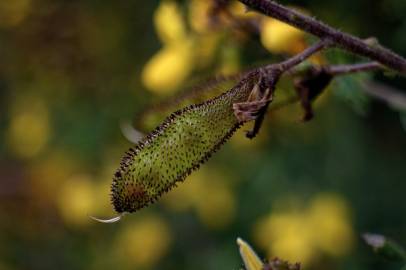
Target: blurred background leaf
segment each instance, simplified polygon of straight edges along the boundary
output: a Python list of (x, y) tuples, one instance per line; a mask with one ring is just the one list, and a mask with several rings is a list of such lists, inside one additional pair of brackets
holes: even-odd
[[(299, 123), (302, 112), (298, 103), (270, 113), (258, 138), (251, 141), (244, 138), (245, 125), (216, 156), (160, 202), (113, 225), (98, 224), (89, 219), (87, 215), (112, 216), (114, 212), (110, 205), (109, 186), (122, 154), (132, 145), (121, 135), (120, 122), (138, 119), (145, 108), (165, 99), (195, 82), (219, 73), (230, 74), (261, 64), (276, 61), (303, 48), (312, 38), (295, 31), (286, 38), (283, 25), (254, 13), (244, 13), (244, 6), (233, 2), (229, 9), (236, 18), (255, 21), (258, 33), (239, 29), (225, 14), (219, 14), (216, 21), (206, 13), (213, 3), (205, 0), (181, 1), (115, 1), (10, 0), (0, 2), (0, 174), (0, 269), (237, 269), (241, 264), (234, 240), (239, 236), (256, 245), (260, 258), (285, 255), (292, 261), (303, 261), (305, 269), (399, 269), (399, 266), (377, 260), (360, 243), (359, 232), (374, 231), (393, 236), (400, 243), (406, 243), (406, 185), (405, 178), (406, 143), (404, 111), (388, 107), (386, 103), (367, 97), (359, 89), (365, 82), (378, 81), (401, 91), (406, 89), (406, 79), (378, 74), (340, 78), (314, 103), (315, 119), (307, 124)], [(362, 38), (375, 36), (381, 43), (406, 56), (406, 3), (402, 0), (377, 1), (357, 0), (326, 1), (312, 0), (282, 1)], [(349, 63), (357, 58), (334, 51), (314, 58), (312, 63)], [(291, 82), (282, 82), (277, 93), (281, 99), (293, 93)], [(277, 47), (278, 39), (291, 41), (291, 46)], [(265, 29), (271, 41), (264, 41)]]
[(371, 247), (373, 248), (374, 252), (383, 257), (389, 260), (395, 261), (399, 261), (406, 262), (406, 252), (402, 246), (395, 242), (382, 235), (376, 234), (365, 233), (363, 236), (364, 241)]

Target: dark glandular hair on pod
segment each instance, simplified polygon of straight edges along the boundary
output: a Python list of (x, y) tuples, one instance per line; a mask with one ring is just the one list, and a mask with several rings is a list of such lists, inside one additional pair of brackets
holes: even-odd
[(136, 146), (128, 151), (122, 159), (121, 164), (114, 176), (111, 188), (111, 199), (117, 213), (134, 212), (156, 201), (159, 197), (182, 181), (194, 170), (207, 160), (242, 124), (234, 115), (233, 104), (246, 101), (256, 81), (255, 75), (250, 74), (230, 90), (212, 99), (197, 105), (191, 105), (172, 114), (160, 125)]

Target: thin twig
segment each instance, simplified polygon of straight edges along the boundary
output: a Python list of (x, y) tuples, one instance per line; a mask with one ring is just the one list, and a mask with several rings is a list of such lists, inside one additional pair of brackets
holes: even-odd
[(333, 28), (313, 18), (294, 10), (290, 9), (270, 0), (238, 0), (249, 7), (269, 16), (284, 22), (322, 39), (329, 39), (336, 45), (348, 51), (358, 55), (363, 56), (380, 63), (406, 76), (406, 59), (386, 48), (377, 44), (369, 44), (361, 39)]
[(280, 67), (282, 72), (285, 72), (298, 65), (314, 54), (324, 49), (330, 45), (330, 42), (327, 40), (320, 40), (300, 53), (278, 64), (276, 64)]
[[(362, 90), (367, 94), (377, 99), (379, 99), (387, 103), (391, 106), (398, 109), (405, 110), (406, 108), (406, 96), (400, 91), (386, 85), (375, 82), (367, 82), (363, 84)], [(346, 75), (354, 73), (373, 71), (382, 69), (384, 67), (382, 65), (376, 62), (368, 62), (364, 63), (341, 65), (329, 65), (317, 67), (313, 66), (309, 68), (314, 68), (326, 72), (334, 77), (342, 75)], [(298, 96), (294, 96), (280, 103), (270, 107), (269, 112), (278, 110), (295, 103), (301, 100)], [(298, 75), (299, 71), (295, 71), (289, 74), (289, 76), (294, 76)]]
[(376, 62), (369, 62), (365, 63), (356, 64), (340, 65), (336, 65), (323, 67), (324, 70), (330, 74), (335, 76), (338, 75), (345, 75), (351, 73), (353, 73), (371, 71), (382, 69), (383, 67), (380, 63)]
[[(270, 64), (263, 67), (258, 68), (258, 70), (261, 70), (266, 73), (273, 75), (270, 82), (274, 87), (279, 80), (280, 76), (289, 71), (296, 66), (300, 64), (313, 55), (318, 52), (330, 46), (330, 42), (327, 40), (320, 40), (312, 45), (301, 52), (281, 62), (277, 63)], [(257, 69), (247, 73), (247, 74), (251, 73), (255, 73)]]

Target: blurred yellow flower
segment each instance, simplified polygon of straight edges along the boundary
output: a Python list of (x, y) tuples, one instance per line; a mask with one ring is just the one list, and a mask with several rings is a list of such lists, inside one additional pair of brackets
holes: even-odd
[(310, 206), (306, 209), (299, 211), (297, 209), (274, 212), (269, 216), (260, 219), (254, 228), (254, 234), (255, 240), (259, 246), (267, 250), (269, 256), (276, 256), (293, 261), (298, 261), (305, 265), (309, 265), (316, 261), (323, 254), (334, 256), (344, 256), (350, 251), (353, 243), (354, 235), (350, 222), (348, 211), (348, 207), (343, 199), (339, 195), (323, 193), (318, 195), (311, 201)]
[(255, 252), (248, 243), (247, 243), (240, 238), (237, 238), (237, 243), (239, 247), (240, 254), (244, 262), (244, 263), (246, 270), (262, 270), (264, 266), (264, 264), (260, 259)]
[(242, 19), (259, 19), (265, 16), (260, 13), (253, 10), (251, 10), (244, 4), (238, 1), (233, 1), (230, 6), (230, 10), (235, 17)]
[(163, 44), (163, 48), (154, 55), (147, 63), (144, 67), (142, 74), (142, 81), (145, 87), (153, 92), (160, 94), (168, 94), (179, 88), (193, 70), (193, 60), (194, 56), (193, 49), (193, 39), (187, 35), (185, 22), (179, 5), (174, 0), (163, 0), (160, 4), (154, 14), (154, 22), (157, 34)]
[(97, 216), (116, 216), (117, 214), (114, 210), (111, 204), (110, 198), (111, 190), (111, 176), (108, 178), (104, 179), (104, 180), (97, 183), (94, 187), (94, 197), (95, 203), (93, 212), (89, 214), (91, 214)]
[(196, 41), (194, 46), (196, 58), (195, 64), (197, 68), (205, 68), (211, 64), (216, 54), (220, 39), (220, 35), (218, 33), (212, 32), (213, 33), (202, 34), (196, 37)]
[(330, 255), (339, 257), (346, 254), (351, 248), (353, 244), (354, 234), (352, 228), (348, 222), (349, 218), (348, 207), (344, 199), (337, 195), (333, 194), (319, 194), (312, 202), (310, 206), (309, 213), (310, 226), (317, 229), (318, 233), (313, 236), (313, 241), (324, 251)]
[(182, 212), (187, 211), (195, 207), (197, 203), (201, 200), (202, 192), (204, 188), (205, 184), (203, 175), (200, 171), (196, 171), (189, 176), (186, 180), (163, 197), (163, 202), (167, 208), (173, 211), (178, 212)]
[(189, 12), (188, 17), (191, 27), (194, 31), (198, 33), (202, 33), (206, 32), (211, 29), (210, 28), (210, 18), (209, 13), (212, 6), (212, 1), (202, 0), (191, 0), (189, 6)]
[[(142, 82), (147, 89), (158, 94), (169, 94), (181, 87), (188, 77), (194, 70), (205, 68), (211, 64), (215, 56), (221, 36), (220, 32), (214, 31), (210, 27), (210, 19), (208, 13), (212, 4), (208, 1), (200, 0), (194, 0), (189, 3), (189, 14), (190, 26), (192, 31), (188, 31), (185, 21), (182, 14), (182, 9), (175, 1), (169, 0), (163, 0), (158, 7), (154, 15), (154, 22), (157, 34), (164, 46), (145, 64), (141, 77)], [(239, 62), (232, 49), (224, 53), (222, 68), (225, 72), (230, 73), (235, 72)]]
[(171, 0), (165, 0), (160, 2), (160, 4), (154, 14), (154, 23), (158, 36), (163, 43), (170, 43), (185, 39), (186, 35), (186, 28), (182, 13), (180, 8), (176, 2)]
[(168, 252), (171, 242), (171, 234), (170, 229), (165, 220), (157, 216), (145, 216), (132, 224), (127, 224), (124, 229), (120, 231), (114, 246), (114, 251), (119, 259), (130, 266), (133, 265), (142, 268), (147, 268), (151, 267), (159, 261)]
[(110, 197), (111, 197), (111, 184), (113, 173), (117, 168), (116, 160), (113, 157), (118, 155), (116, 153), (117, 149), (110, 149), (106, 148), (104, 155), (106, 155), (102, 166), (99, 166), (102, 168), (98, 174), (94, 178), (98, 180), (94, 184), (94, 200), (95, 202), (94, 209), (90, 215), (98, 217), (106, 217), (117, 216), (117, 214), (113, 208)]
[(18, 157), (25, 158), (31, 158), (39, 154), (45, 147), (49, 139), (51, 131), (48, 109), (43, 101), (36, 97), (23, 97), (18, 100), (12, 105), (11, 114), (10, 125), (7, 131), (7, 139), (11, 152)]
[(5, 28), (17, 26), (19, 24), (25, 19), (27, 15), (30, 10), (31, 4), (31, 0), (2, 0), (4, 1), (0, 1), (0, 27), (4, 27)]
[(258, 14), (260, 13), (253, 12), (249, 12), (246, 5), (242, 3), (237, 1), (233, 1), (230, 6), (229, 8), (233, 15), (240, 17), (252, 16), (253, 15)]
[(29, 189), (31, 190), (36, 202), (45, 205), (54, 204), (59, 197), (59, 192), (61, 189), (61, 184), (65, 182), (72, 174), (77, 169), (78, 165), (75, 159), (65, 151), (56, 150), (49, 153), (43, 158), (34, 160), (27, 171), (27, 175), (29, 179)]
[(201, 222), (211, 229), (222, 229), (229, 225), (234, 220), (236, 207), (235, 197), (230, 186), (224, 181), (226, 177), (220, 172), (202, 168), (191, 175), (187, 180), (172, 191), (163, 198), (165, 205), (170, 209), (176, 211), (186, 211), (191, 209), (195, 210)]
[(261, 41), (264, 47), (273, 53), (287, 53), (294, 54), (299, 52), (304, 49), (304, 45), (303, 40), (304, 32), (301, 31), (287, 24), (272, 18), (263, 18), (261, 29)]
[(306, 265), (314, 258), (315, 250), (311, 247), (311, 243), (313, 231), (308, 225), (306, 221), (306, 217), (300, 213), (293, 212), (289, 213), (276, 213), (259, 221), (254, 230), (254, 236), (256, 241), (259, 246), (267, 250), (269, 258), (276, 256), (292, 261), (299, 261)]
[(181, 85), (192, 71), (193, 67), (193, 49), (192, 42), (187, 40), (182, 40), (165, 46), (152, 57), (144, 67), (142, 74), (142, 82), (148, 89), (156, 93), (164, 94), (166, 93), (170, 93)]
[(60, 188), (59, 198), (58, 202), (58, 207), (60, 211), (61, 216), (67, 224), (76, 225), (80, 226), (87, 225), (91, 222), (89, 216), (89, 215), (93, 213), (95, 204), (96, 203), (95, 199), (94, 186), (91, 177), (87, 175), (77, 175), (66, 180), (66, 181)]
[(236, 204), (234, 195), (230, 189), (222, 180), (214, 181), (207, 179), (205, 179), (209, 182), (201, 192), (206, 196), (202, 196), (200, 201), (197, 202), (197, 211), (198, 215), (205, 225), (213, 229), (220, 229), (224, 228), (230, 224), (234, 220)]

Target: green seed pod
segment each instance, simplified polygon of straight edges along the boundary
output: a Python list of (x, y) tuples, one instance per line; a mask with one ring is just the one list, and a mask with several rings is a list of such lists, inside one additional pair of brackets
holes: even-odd
[(168, 191), (179, 182), (183, 181), (189, 174), (207, 160), (243, 123), (234, 116), (233, 103), (246, 102), (254, 86), (258, 81), (258, 73), (252, 73), (239, 82), (235, 87), (219, 96), (197, 105), (191, 105), (172, 114), (160, 125), (137, 145), (129, 150), (123, 158), (120, 167), (114, 175), (112, 186), (112, 202), (117, 213), (133, 212), (146, 206), (155, 201), (164, 193)]
[(190, 87), (171, 97), (167, 97), (159, 102), (143, 110), (137, 118), (136, 127), (142, 131), (151, 130), (157, 126), (165, 117), (173, 112), (193, 104), (199, 104), (220, 95), (234, 86), (243, 78), (243, 74), (235, 74), (237, 75), (224, 76), (220, 76), (210, 80), (204, 81)]

